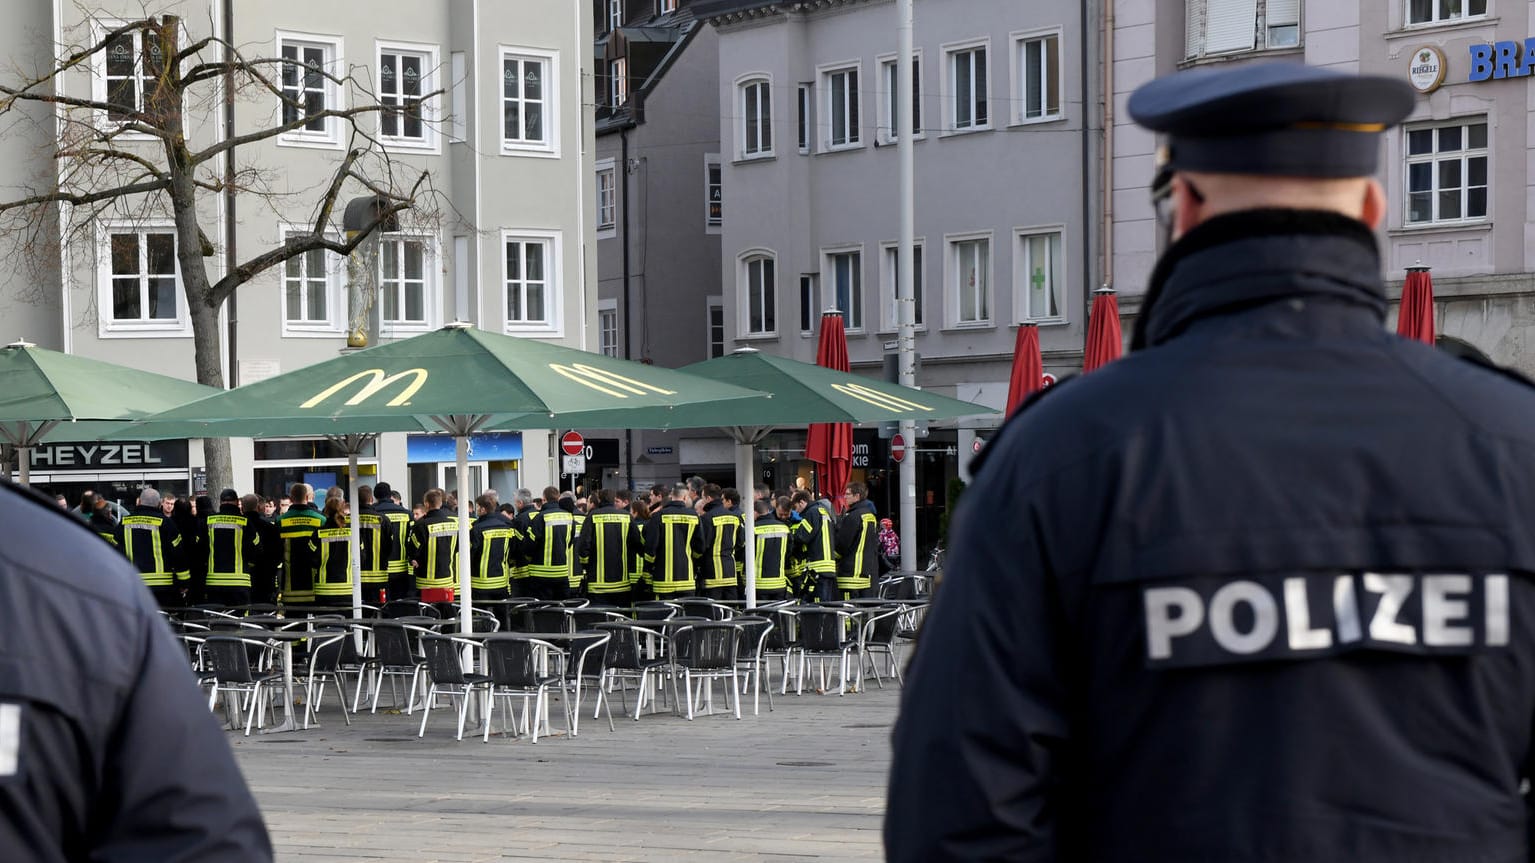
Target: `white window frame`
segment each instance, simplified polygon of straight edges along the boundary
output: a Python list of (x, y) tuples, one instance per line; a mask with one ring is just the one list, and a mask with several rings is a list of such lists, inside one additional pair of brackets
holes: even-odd
[[(1432, 27), (1468, 21), (1484, 19), (1489, 15), (1487, 8), (1490, 0), (1481, 0), (1484, 10), (1480, 13), (1467, 13), (1456, 16), (1441, 16), (1441, 5), (1445, 0), (1430, 0), (1431, 15), (1429, 19), (1421, 21), (1413, 21), (1411, 16), (1413, 0), (1404, 0), (1403, 7), (1403, 21), (1407, 27)], [(1472, 0), (1465, 0), (1463, 8), (1469, 9)]]
[[(705, 353), (707, 358), (711, 359), (726, 355), (728, 343), (732, 340), (728, 329), (728, 319), (725, 315), (723, 297), (718, 295), (706, 297), (705, 334)], [(720, 334), (718, 355), (714, 351), (714, 322), (716, 313), (718, 315)], [(736, 342), (742, 339), (737, 337)]]
[(801, 154), (810, 154), (812, 147), (814, 120), (814, 100), (813, 85), (809, 83), (799, 83), (796, 88), (796, 116), (797, 152)]
[[(175, 226), (171, 220), (154, 220), (139, 222), (115, 221), (100, 221), (97, 230), (97, 271), (98, 335), (103, 338), (136, 338), (191, 337), (192, 333), (187, 300), (181, 278), (178, 259), (175, 280), (177, 317), (173, 319), (138, 319), (130, 321), (119, 321), (112, 317), (113, 301), (111, 238), (114, 234), (171, 234), (175, 243)], [(147, 253), (145, 243), (140, 240), (141, 265)], [(148, 298), (141, 295), (141, 314)], [(147, 274), (140, 272), (141, 279)]]
[[(343, 37), (293, 31), (277, 30), (274, 43), (275, 57), (281, 59), (283, 46), (288, 43), (303, 47), (319, 47), (330, 52), (326, 70), (329, 75), (343, 78), (347, 70)], [(301, 127), (277, 136), (277, 145), (284, 146), (340, 150), (343, 146), (342, 120), (338, 117), (326, 117), (324, 131), (311, 131)], [(327, 77), (323, 82), (326, 110), (347, 110), (346, 89)], [(276, 69), (276, 83), (281, 90), (283, 68), (287, 65), (280, 63)], [(280, 105), (277, 118), (281, 123), (282, 113)]]
[[(1061, 224), (1019, 227), (1013, 230), (1013, 260), (1014, 325), (1029, 322), (1041, 325), (1065, 324), (1069, 322), (1069, 306), (1068, 297), (1069, 279), (1066, 226)], [(1058, 281), (1054, 286), (1057, 314), (1032, 314), (1029, 298), (1031, 283), (1028, 239), (1042, 237), (1057, 237), (1056, 258), (1051, 262)]]
[[(876, 135), (878, 143), (883, 145), (895, 143), (898, 137), (896, 133), (897, 119), (893, 113), (896, 104), (895, 71), (898, 66), (898, 55), (892, 53), (880, 55), (876, 58), (879, 71), (878, 91), (879, 95), (879, 124)], [(923, 66), (923, 51), (915, 49), (912, 57), (914, 66), (913, 99), (915, 111), (913, 141), (926, 139), (926, 130), (923, 122), (926, 118), (923, 110), (921, 85)]]
[[(888, 241), (880, 244), (881, 327), (880, 332), (888, 333), (897, 331), (899, 326), (899, 312), (896, 297), (898, 286), (894, 283), (897, 274), (896, 257), (899, 252), (899, 241)], [(915, 297), (917, 318), (916, 330), (923, 331), (927, 329), (924, 308), (928, 291), (927, 280), (923, 278), (920, 293)], [(914, 268), (914, 274), (925, 277), (928, 263), (925, 248), (925, 238), (914, 239), (914, 257), (920, 256), (920, 264)]]
[[(91, 97), (95, 102), (107, 103), (109, 96), (105, 49), (93, 54), (91, 58)], [(138, 30), (133, 33), (135, 44), (135, 67), (136, 77), (135, 110), (143, 110), (146, 89), (144, 83), (147, 79), (141, 67), (143, 30)], [(91, 26), (93, 44), (99, 44), (110, 31), (129, 22), (112, 19), (94, 19)], [(111, 120), (107, 112), (98, 110), (93, 113), (92, 125), (98, 129), (109, 129), (121, 121)], [(154, 136), (135, 131), (123, 131), (115, 137), (124, 140), (155, 140)], [(178, 49), (184, 47), (185, 27), (178, 32)]]
[[(723, 226), (723, 169), (720, 154), (704, 154), (704, 184), (705, 192), (704, 221), (706, 234), (720, 234)], [(712, 198), (715, 184), (712, 175), (716, 170), (719, 174), (720, 212), (718, 218), (712, 214)]]
[(608, 74), (609, 90), (608, 94), (609, 106), (616, 109), (623, 106), (629, 99), (627, 57), (618, 57), (609, 62)]
[(829, 309), (837, 298), (837, 283), (835, 277), (835, 258), (847, 254), (857, 254), (856, 284), (850, 292), (850, 309), (843, 309), (846, 331), (850, 333), (861, 333), (865, 331), (866, 322), (864, 289), (866, 284), (864, 277), (866, 262), (862, 243), (821, 248), (822, 274), (820, 284), (824, 293), (823, 304)]
[[(380, 235), (378, 258), (374, 265), (378, 268), (378, 298), (381, 335), (390, 338), (424, 332), (440, 326), (442, 308), (441, 250), (436, 236), (428, 232), (407, 229)], [(405, 241), (419, 242), (422, 246), (423, 314), (424, 320), (420, 322), (392, 322), (384, 317), (384, 300), (382, 295), (385, 285), (383, 277), (384, 256), (384, 242)]]
[[(598, 240), (616, 237), (618, 199), (616, 160), (612, 158), (596, 160), (594, 167), (594, 187), (596, 195), (596, 228)], [(609, 200), (604, 203), (604, 192)], [(606, 179), (606, 189), (603, 188)]]
[(613, 32), (623, 26), (625, 18), (623, 4), (623, 0), (608, 0), (607, 9), (608, 27), (608, 31)]
[[(558, 158), (560, 154), (560, 53), (556, 51), (519, 46), (500, 45), (499, 49), (496, 76), (496, 89), (498, 132), (502, 155)], [(505, 73), (507, 60), (534, 61), (543, 63), (545, 71), (542, 96), (539, 104), (543, 114), (543, 138), (539, 140), (509, 139), (506, 135), (506, 107), (508, 100), (505, 94)], [(519, 88), (519, 105), (523, 104)]]
[[(946, 322), (950, 329), (986, 328), (993, 327), (996, 317), (995, 281), (996, 253), (993, 232), (989, 231), (947, 234), (944, 238), (944, 289)], [(960, 320), (960, 288), (958, 274), (960, 264), (958, 245), (975, 241), (985, 241), (987, 245), (984, 294), (986, 313), (984, 318), (973, 321)]]
[[(1491, 218), (1492, 206), (1491, 159), (1492, 123), (1488, 115), (1471, 115), (1444, 121), (1415, 124), (1402, 128), (1403, 173), (1402, 178), (1403, 200), (1403, 226), (1409, 228), (1486, 223)], [(1460, 163), (1460, 217), (1447, 219), (1439, 218), (1439, 164), (1453, 162)], [(1431, 170), (1432, 185), (1429, 199), (1434, 219), (1411, 221), (1412, 208), (1411, 166), (1426, 163), (1434, 166)], [(1467, 216), (1470, 193), (1469, 159), (1482, 158), (1486, 163), (1484, 181), (1484, 214), (1477, 216)], [(1434, 131), (1434, 148), (1428, 154), (1408, 155), (1411, 132)], [(1461, 128), (1462, 146), (1458, 151), (1438, 151), (1438, 133), (1442, 128)], [(1487, 147), (1469, 148), (1469, 126), (1486, 125)]]
[(678, 0), (659, 0), (659, 14), (665, 14), (677, 11), (678, 5)]
[[(797, 281), (799, 330), (802, 337), (809, 337), (813, 335), (815, 330), (815, 323), (819, 317), (820, 308), (817, 301), (818, 293), (817, 285), (820, 277), (819, 273), (801, 273)], [(807, 282), (809, 290), (807, 298), (806, 293)]]
[[(780, 308), (778, 293), (778, 256), (773, 250), (762, 248), (753, 248), (742, 252), (737, 258), (737, 280), (740, 315), (738, 331), (746, 339), (776, 338), (778, 334), (778, 324)], [(751, 312), (752, 292), (759, 287), (763, 290), (763, 299), (772, 298), (773, 327), (755, 331), (751, 326)], [(769, 283), (754, 286), (751, 272), (753, 263), (768, 262), (772, 267), (772, 277)]]
[[(1065, 81), (1063, 75), (1063, 61), (1062, 48), (1064, 41), (1063, 31), (1059, 28), (1011, 32), (1010, 80), (1015, 91), (1011, 102), (1013, 110), (1010, 121), (1012, 125), (1027, 125), (1059, 121), (1065, 118)], [(1048, 52), (1041, 50), (1041, 69), (1030, 70), (1024, 58), (1028, 43), (1037, 41), (1044, 42), (1052, 38), (1056, 40), (1056, 50), (1054, 68), (1048, 68)], [(1027, 116), (1028, 75), (1032, 72), (1047, 76), (1041, 87), (1041, 115), (1034, 117)], [(1047, 95), (1050, 75), (1054, 78), (1057, 98), (1056, 108), (1053, 113), (1049, 112)]]
[[(346, 315), (344, 290), (346, 259), (332, 252), (321, 250), (325, 264), (324, 285), (327, 318), (322, 321), (294, 321), (288, 317), (287, 303), (288, 274), (286, 261), (274, 268), (278, 273), (282, 337), (288, 338), (332, 338), (345, 332)], [(291, 235), (312, 233), (312, 225), (280, 224), (279, 229), (280, 240), (285, 243)], [(328, 231), (326, 237), (339, 241), (340, 237)]]
[[(616, 297), (598, 300), (598, 352), (606, 356), (617, 358), (621, 356), (621, 328), (618, 311), (618, 303)], [(611, 321), (611, 327), (607, 326)]]
[(419, 84), (422, 137), (414, 138), (401, 135), (385, 135), (383, 131), (383, 112), (378, 117), (379, 139), (388, 149), (408, 149), (436, 153), (440, 153), (440, 128), (442, 120), (442, 94), (427, 96), (442, 88), (440, 71), (441, 67), (440, 48), (435, 44), (388, 41), (375, 41), (375, 53), (379, 79), (379, 102), (383, 100), (384, 54), (413, 55), (421, 60), (423, 70)]
[[(508, 334), (563, 337), (563, 232), (538, 229), (506, 229), (501, 232), (499, 249), (500, 264), (499, 318), (502, 322), (504, 332)], [(542, 321), (512, 321), (508, 315), (510, 275), (506, 270), (506, 244), (511, 241), (526, 242), (542, 242), (546, 244), (545, 299), (546, 318)]]
[[(992, 69), (993, 54), (989, 37), (945, 44), (942, 46), (944, 86), (945, 90), (943, 101), (945, 112), (943, 127), (945, 134), (965, 134), (992, 129), (994, 124), (995, 78)], [(985, 99), (975, 98), (975, 74), (971, 73), (969, 109), (971, 116), (967, 126), (959, 126), (958, 64), (960, 55), (978, 50), (985, 51), (983, 68), (986, 84)], [(984, 106), (986, 113), (985, 121), (978, 121), (975, 116), (979, 106)], [(969, 67), (975, 68), (973, 61)]]
[[(775, 154), (774, 138), (775, 128), (772, 106), (772, 96), (775, 90), (771, 76), (763, 72), (753, 72), (741, 76), (736, 80), (734, 88), (736, 110), (740, 120), (737, 126), (738, 140), (737, 157), (740, 161), (772, 158)], [(765, 87), (766, 100), (762, 99), (763, 93), (757, 93), (757, 141), (750, 140), (748, 123), (747, 94), (749, 88)], [(766, 135), (762, 135), (763, 119), (766, 119)]]
[[(849, 60), (817, 66), (817, 79), (824, 96), (822, 104), (818, 107), (824, 110), (825, 121), (821, 124), (824, 134), (821, 144), (823, 152), (831, 152), (860, 149), (865, 146), (861, 125), (866, 114), (862, 101), (863, 74), (861, 60)], [(835, 119), (833, 108), (834, 92), (833, 79), (851, 72), (856, 78), (855, 85), (849, 90), (844, 83), (845, 96), (850, 95), (852, 99), (845, 104), (842, 118), (846, 133), (851, 136), (842, 143), (835, 143)]]
[[(1205, 57), (1217, 57), (1258, 51), (1299, 49), (1304, 45), (1303, 0), (1185, 0), (1185, 59), (1195, 60)], [(1294, 41), (1276, 39), (1275, 28), (1293, 28)], [(1217, 36), (1225, 39), (1211, 48), (1211, 20), (1216, 19)], [(1410, 9), (1411, 0), (1404, 0), (1404, 12)], [(1218, 12), (1212, 12), (1211, 3), (1218, 4)], [(1281, 19), (1277, 23), (1272, 20), (1276, 15)]]

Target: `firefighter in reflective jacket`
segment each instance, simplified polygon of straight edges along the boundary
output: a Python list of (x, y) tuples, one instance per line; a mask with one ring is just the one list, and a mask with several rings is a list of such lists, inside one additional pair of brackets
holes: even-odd
[(262, 553), (260, 532), (241, 511), (238, 494), (235, 490), (226, 488), (219, 494), (219, 510), (202, 520), (207, 532), (201, 545), (206, 554), (206, 573), (205, 596), (208, 601), (228, 606), (248, 605), (252, 600), (252, 574), (260, 563)]
[(390, 519), (376, 510), (372, 490), (368, 485), (361, 485), (358, 489), (358, 495), (360, 512), (357, 516), (361, 551), (360, 560), (363, 603), (377, 603), (381, 605), (391, 597), (389, 567), (393, 556), (394, 524)]
[(835, 548), (837, 559), (837, 588), (843, 600), (870, 597), (874, 595), (873, 580), (877, 575), (879, 557), (878, 532), (878, 517), (874, 505), (867, 497), (867, 486), (861, 482), (853, 481), (847, 484), (846, 494), (849, 505), (837, 526)]
[(458, 576), (456, 562), (458, 550), (458, 518), (448, 513), (443, 507), (445, 491), (435, 488), (427, 491), (422, 499), (427, 511), (420, 519), (415, 520), (409, 536), (409, 557), (415, 576), (415, 586), (422, 603), (452, 602)]
[[(408, 560), (408, 543), (413, 520), (410, 510), (393, 501), (393, 490), (387, 482), (381, 482), (370, 489), (366, 486), (359, 487), (359, 499), (361, 504), (363, 491), (368, 489), (374, 500), (372, 511), (387, 521), (387, 530), (389, 534), (386, 567), (388, 575), (388, 599), (402, 599), (414, 595), (415, 588)], [(363, 514), (368, 515), (368, 507), (363, 505)]]
[[(578, 543), (586, 522), (587, 514), (584, 510), (584, 499), (573, 502), (572, 506), (561, 506), (572, 515), (571, 556), (570, 596), (578, 596), (582, 591), (585, 575), (584, 565), (575, 552), (575, 548)], [(569, 498), (562, 498), (562, 504), (572, 504)]]
[(183, 590), (190, 581), (190, 572), (183, 559), (182, 538), (174, 523), (162, 513), (160, 493), (152, 488), (146, 488), (141, 491), (136, 508), (118, 524), (114, 539), (117, 546), (138, 569), (146, 585), (162, 607), (180, 605)]
[(529, 514), (528, 528), (524, 535), (523, 547), (528, 562), (527, 594), (535, 598), (549, 600), (563, 599), (569, 596), (572, 567), (571, 545), (573, 525), (572, 514), (559, 506), (559, 489), (548, 486), (544, 492), (544, 505), (538, 510)]
[(577, 541), (577, 556), (585, 568), (587, 593), (595, 602), (623, 607), (631, 603), (631, 578), (629, 570), (634, 551), (642, 546), (639, 531), (628, 509), (616, 506), (612, 490), (603, 489), (596, 492), (598, 507), (588, 514), (586, 526)]
[(291, 503), (288, 511), (280, 516), (277, 523), (283, 550), (283, 581), (281, 597), (285, 603), (310, 603), (314, 601), (314, 558), (309, 549), (309, 542), (315, 531), (324, 526), (324, 516), (314, 504), (314, 489), (306, 483), (294, 483), (289, 492)]
[(327, 501), (324, 510), (324, 525), (312, 533), (307, 546), (315, 573), (313, 585), (315, 603), (320, 605), (351, 606), (353, 601), (353, 574), (351, 556), (351, 531), (349, 521), (349, 503), (343, 499), (334, 498)]
[(742, 557), (743, 524), (739, 514), (725, 507), (721, 487), (710, 482), (703, 487), (702, 493), (705, 504), (700, 520), (700, 534), (705, 556), (700, 562), (701, 593), (710, 599), (732, 601), (739, 598), (736, 562)]
[(794, 510), (801, 515), (801, 521), (795, 525), (803, 551), (805, 587), (815, 590), (815, 598), (819, 601), (833, 601), (838, 599), (836, 588), (836, 564), (833, 543), (835, 524), (834, 517), (824, 502), (814, 500), (807, 491), (796, 491), (792, 498)]
[(687, 484), (679, 483), (673, 487), (670, 500), (653, 514), (645, 530), (646, 563), (650, 574), (651, 591), (658, 601), (695, 595), (695, 563), (705, 555), (698, 515), (687, 502), (689, 492)]
[(790, 543), (790, 527), (776, 518), (773, 506), (766, 501), (755, 501), (756, 518), (753, 531), (756, 545), (756, 569), (755, 578), (756, 598), (758, 603), (787, 599), (788, 583), (786, 572), (788, 548)]
[(513, 547), (510, 554), (511, 578), (511, 589), (514, 595), (527, 596), (529, 587), (529, 565), (527, 544), (530, 528), (530, 516), (538, 510), (534, 505), (531, 491), (525, 488), (517, 490), (512, 502), (502, 505), (502, 511), (517, 531), (518, 541)]
[(485, 492), (476, 499), (477, 517), (470, 528), (471, 570), (471, 584), (474, 599), (495, 600), (509, 598), (510, 568), (510, 554), (520, 538), (512, 523), (499, 512), (497, 495)]

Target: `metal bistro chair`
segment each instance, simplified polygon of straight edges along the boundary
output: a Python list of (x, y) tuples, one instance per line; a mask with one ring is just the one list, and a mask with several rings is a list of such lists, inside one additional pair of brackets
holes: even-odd
[(347, 725), (351, 724), (344, 693), (344, 684), (342, 680), (344, 652), (351, 639), (350, 633), (344, 629), (328, 628), (317, 632), (315, 640), (311, 647), (305, 685), (305, 708), (303, 728), (308, 729), (312, 715), (316, 719), (327, 681), (335, 686), (340, 709)]
[(728, 621), (735, 615), (735, 609), (713, 600), (706, 598), (689, 597), (676, 601), (683, 615), (700, 617), (715, 621)]
[(590, 607), (572, 610), (570, 613), (577, 632), (593, 630), (599, 623), (614, 622), (621, 622), (631, 619), (615, 607), (606, 606), (604, 607)]
[(559, 605), (547, 605), (539, 607), (532, 607), (524, 610), (524, 627), (527, 632), (543, 634), (558, 633), (575, 633), (573, 609)]
[(860, 669), (860, 680), (864, 663), (873, 670), (879, 687), (884, 688), (877, 657), (882, 656), (888, 661), (890, 671), (898, 684), (904, 685), (900, 667), (898, 637), (901, 619), (908, 609), (903, 605), (897, 604), (878, 611), (865, 622), (862, 634)]
[(680, 607), (677, 603), (660, 601), (646, 601), (633, 604), (635, 620), (668, 620), (680, 614)]
[[(403, 624), (380, 621), (373, 625), (373, 657), (364, 664), (364, 674), (359, 676), (357, 692), (360, 696), (362, 678), (369, 667), (374, 670), (373, 693), (370, 712), (376, 713), (383, 682), (386, 677), (390, 680), (393, 706), (398, 709), (399, 704), (398, 677), (410, 677), (410, 688), (406, 708), (407, 716), (412, 712), (419, 679), (425, 669), (426, 663), (415, 651), (412, 644), (412, 634), (418, 630)], [(354, 711), (359, 699), (354, 695)]]
[[(773, 622), (766, 617), (752, 616), (738, 616), (729, 621), (740, 628), (739, 641), (737, 651), (737, 667), (746, 674), (741, 682), (743, 689), (747, 686), (753, 687), (753, 715), (760, 715), (759, 703), (763, 685), (763, 677), (768, 661), (764, 654), (768, 636), (774, 628)], [(771, 686), (767, 685), (767, 691), (770, 711), (774, 710), (771, 693)]]
[[(533, 744), (538, 743), (539, 727), (542, 722), (545, 736), (551, 734), (547, 713), (547, 696), (550, 689), (558, 689), (562, 695), (562, 707), (566, 712), (567, 728), (572, 728), (570, 713), (571, 705), (563, 672), (557, 667), (551, 670), (551, 662), (557, 663), (564, 653), (550, 642), (518, 634), (509, 634), (484, 641), (487, 657), (489, 702), (485, 718), (484, 742), (488, 742), (491, 724), (490, 720), (495, 700), (498, 696), (507, 700), (503, 717), (503, 730), (512, 730), (513, 709), (509, 699), (520, 694), (523, 699), (522, 718), (515, 723), (517, 733), (531, 733)], [(531, 695), (533, 702), (530, 707), (528, 700)]]
[(606, 708), (611, 732), (615, 730), (609, 703), (602, 685), (604, 672), (605, 649), (612, 637), (611, 632), (581, 633), (569, 646), (565, 673), (566, 683), (572, 694), (571, 707), (569, 711), (571, 737), (577, 736), (583, 693), (583, 683), (590, 680), (597, 693), (594, 709), (594, 720)]
[[(798, 673), (800, 668), (796, 661), (800, 656), (802, 649), (798, 642), (798, 619), (795, 611), (785, 608), (777, 608), (765, 613), (773, 620), (774, 626), (767, 634), (762, 653), (763, 659), (768, 662), (774, 659), (781, 659), (781, 678), (780, 695), (786, 694), (791, 666)], [(769, 672), (764, 679), (770, 692), (771, 686), (771, 676)]]
[(426, 694), (423, 719), (417, 737), (423, 737), (436, 696), (440, 694), (447, 694), (457, 702), (458, 723), (457, 728), (457, 739), (462, 740), (466, 722), (469, 702), (476, 689), (487, 694), (486, 724), (489, 724), (489, 696), (492, 680), (490, 676), (464, 671), (459, 649), (460, 642), (448, 636), (426, 635), (421, 641), (425, 657), (429, 686)]
[(846, 694), (850, 654), (858, 651), (858, 642), (847, 638), (850, 622), (854, 619), (851, 612), (826, 608), (801, 608), (798, 612), (800, 643), (800, 667), (796, 695), (802, 694), (806, 667), (810, 658), (818, 659), (819, 691), (824, 692), (828, 687), (826, 660), (835, 657), (840, 660), (839, 695)]
[[(740, 693), (737, 663), (740, 628), (733, 623), (706, 621), (682, 627), (673, 633), (672, 640), (674, 645), (672, 671), (675, 704), (675, 690), (680, 680), (685, 692), (686, 716), (690, 722), (695, 716), (695, 702), (700, 701), (707, 704), (712, 715), (713, 682), (729, 680), (728, 697), (736, 719), (740, 719)], [(700, 685), (697, 693), (692, 689), (695, 677)]]
[(258, 673), (253, 671), (247, 650), (252, 646), (266, 651), (267, 646), (264, 642), (227, 635), (213, 635), (205, 640), (204, 649), (214, 680), (208, 708), (212, 710), (220, 692), (245, 696), (225, 703), (227, 713), (232, 705), (235, 709), (233, 726), (238, 727), (239, 712), (243, 709), (246, 714), (245, 735), (249, 735), (253, 724), (258, 728), (262, 727), (266, 703), (278, 690), (282, 683), (283, 674), (274, 672)]
[(617, 682), (623, 705), (627, 708), (625, 681), (635, 680), (639, 681), (639, 690), (632, 718), (638, 720), (648, 693), (654, 707), (657, 680), (669, 665), (669, 659), (654, 656), (654, 651), (647, 650), (648, 642), (661, 640), (660, 633), (642, 627), (616, 622), (596, 624), (596, 629), (609, 635), (602, 657), (602, 676), (598, 687), (605, 692)]

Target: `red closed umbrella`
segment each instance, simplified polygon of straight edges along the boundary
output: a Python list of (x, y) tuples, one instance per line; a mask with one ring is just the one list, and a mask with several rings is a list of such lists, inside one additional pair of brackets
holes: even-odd
[(1043, 379), (1043, 369), (1036, 324), (1024, 323), (1018, 328), (1005, 412), (1010, 416), (1024, 402), (1029, 395), (1041, 388)]
[(1398, 334), (1404, 337), (1418, 340), (1430, 345), (1435, 345), (1433, 292), (1429, 268), (1420, 265), (1409, 268), (1403, 290), (1399, 310), (1397, 329)]
[[(852, 452), (852, 423), (817, 423), (809, 426), (805, 456), (816, 464), (817, 487), (821, 495), (830, 498), (837, 512), (844, 510), (844, 491), (850, 475)], [(823, 314), (819, 336), (816, 361), (817, 365), (844, 372), (850, 372), (844, 318), (840, 312), (832, 310)]]
[(1084, 373), (1091, 372), (1120, 357), (1123, 347), (1121, 327), (1117, 304), (1117, 298), (1113, 289), (1105, 286), (1097, 291), (1091, 308), (1088, 332), (1085, 348), (1083, 369)]

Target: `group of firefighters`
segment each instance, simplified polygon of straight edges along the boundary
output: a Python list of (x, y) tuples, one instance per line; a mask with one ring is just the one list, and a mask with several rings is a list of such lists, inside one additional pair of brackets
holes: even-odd
[[(721, 600), (743, 599), (745, 531), (740, 493), (695, 479), (650, 489), (648, 495), (604, 489), (577, 496), (550, 486), (538, 500), (525, 488), (504, 504), (493, 489), (477, 496), (469, 532), (471, 586), (475, 599), (531, 598), (550, 601), (581, 595), (608, 606), (698, 596)], [(143, 489), (134, 510), (118, 520), (105, 519), (97, 531), (132, 560), (161, 605), (272, 603), (349, 606), (353, 603), (352, 512), (340, 488), (330, 489), (322, 506), (317, 506), (313, 487), (299, 482), (289, 490), (287, 509), (268, 518), (259, 497), (224, 489), (215, 505), (206, 497), (190, 529), (178, 529), (154, 489)], [(754, 495), (755, 586), (757, 600), (834, 601), (871, 596), (880, 568), (880, 523), (863, 482), (846, 484), (846, 510), (838, 516), (830, 501), (803, 490), (778, 496), (759, 486)], [(412, 512), (386, 482), (357, 488), (361, 591), (365, 604), (408, 598), (429, 603), (452, 602), (458, 582), (459, 526), (456, 501), (441, 489), (429, 489)]]

